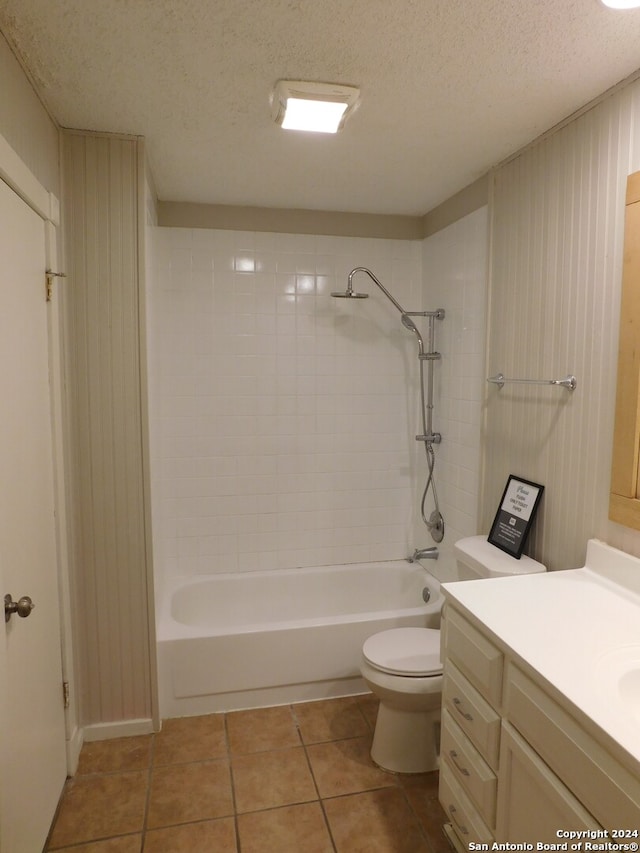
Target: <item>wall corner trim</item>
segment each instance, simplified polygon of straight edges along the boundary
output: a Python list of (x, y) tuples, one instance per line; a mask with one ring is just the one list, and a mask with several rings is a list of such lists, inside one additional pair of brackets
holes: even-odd
[(300, 209), (269, 208), (168, 201), (158, 201), (158, 226), (171, 227), (196, 228), (336, 236), (409, 240), (422, 239), (422, 218), (418, 216), (372, 214)]
[(422, 219), (423, 228), (421, 237), (426, 238), (440, 231), (471, 213), (487, 205), (489, 200), (489, 171), (474, 182), (461, 190), (424, 215)]

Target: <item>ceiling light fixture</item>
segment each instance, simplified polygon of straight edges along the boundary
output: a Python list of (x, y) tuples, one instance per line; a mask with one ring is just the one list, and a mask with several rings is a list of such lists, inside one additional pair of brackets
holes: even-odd
[(325, 83), (281, 80), (276, 84), (272, 104), (272, 113), (274, 120), (285, 129), (330, 133), (335, 133), (342, 129), (348, 116), (357, 106), (359, 95), (359, 89), (351, 86)]
[(602, 4), (606, 6), (613, 9), (620, 10), (632, 9), (640, 7), (640, 0), (601, 0)]

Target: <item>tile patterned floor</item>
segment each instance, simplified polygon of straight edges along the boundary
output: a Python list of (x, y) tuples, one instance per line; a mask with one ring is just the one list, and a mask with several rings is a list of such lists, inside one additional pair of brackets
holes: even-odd
[(165, 721), (160, 734), (84, 744), (76, 777), (68, 782), (45, 850), (69, 853), (282, 853), (452, 853), (441, 829), (446, 820), (437, 798), (437, 773), (403, 777), (384, 772), (373, 764), (369, 752), (377, 707), (373, 696), (363, 696)]

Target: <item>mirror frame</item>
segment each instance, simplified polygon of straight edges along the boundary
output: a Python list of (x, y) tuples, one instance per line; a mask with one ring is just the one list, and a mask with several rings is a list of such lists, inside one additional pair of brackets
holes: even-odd
[(640, 530), (640, 505), (638, 468), (640, 461), (640, 171), (628, 176), (625, 206), (624, 244), (616, 400), (609, 511), (609, 518), (625, 526)]

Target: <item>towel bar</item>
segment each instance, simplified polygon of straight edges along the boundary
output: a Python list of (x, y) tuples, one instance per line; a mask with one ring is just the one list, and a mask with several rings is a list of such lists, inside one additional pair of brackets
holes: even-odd
[(562, 379), (541, 380), (535, 379), (518, 379), (506, 378), (501, 372), (489, 378), (486, 381), (495, 384), (502, 388), (505, 383), (525, 384), (546, 385), (554, 385), (564, 387), (572, 391), (577, 387), (577, 381), (574, 375), (569, 375)]

